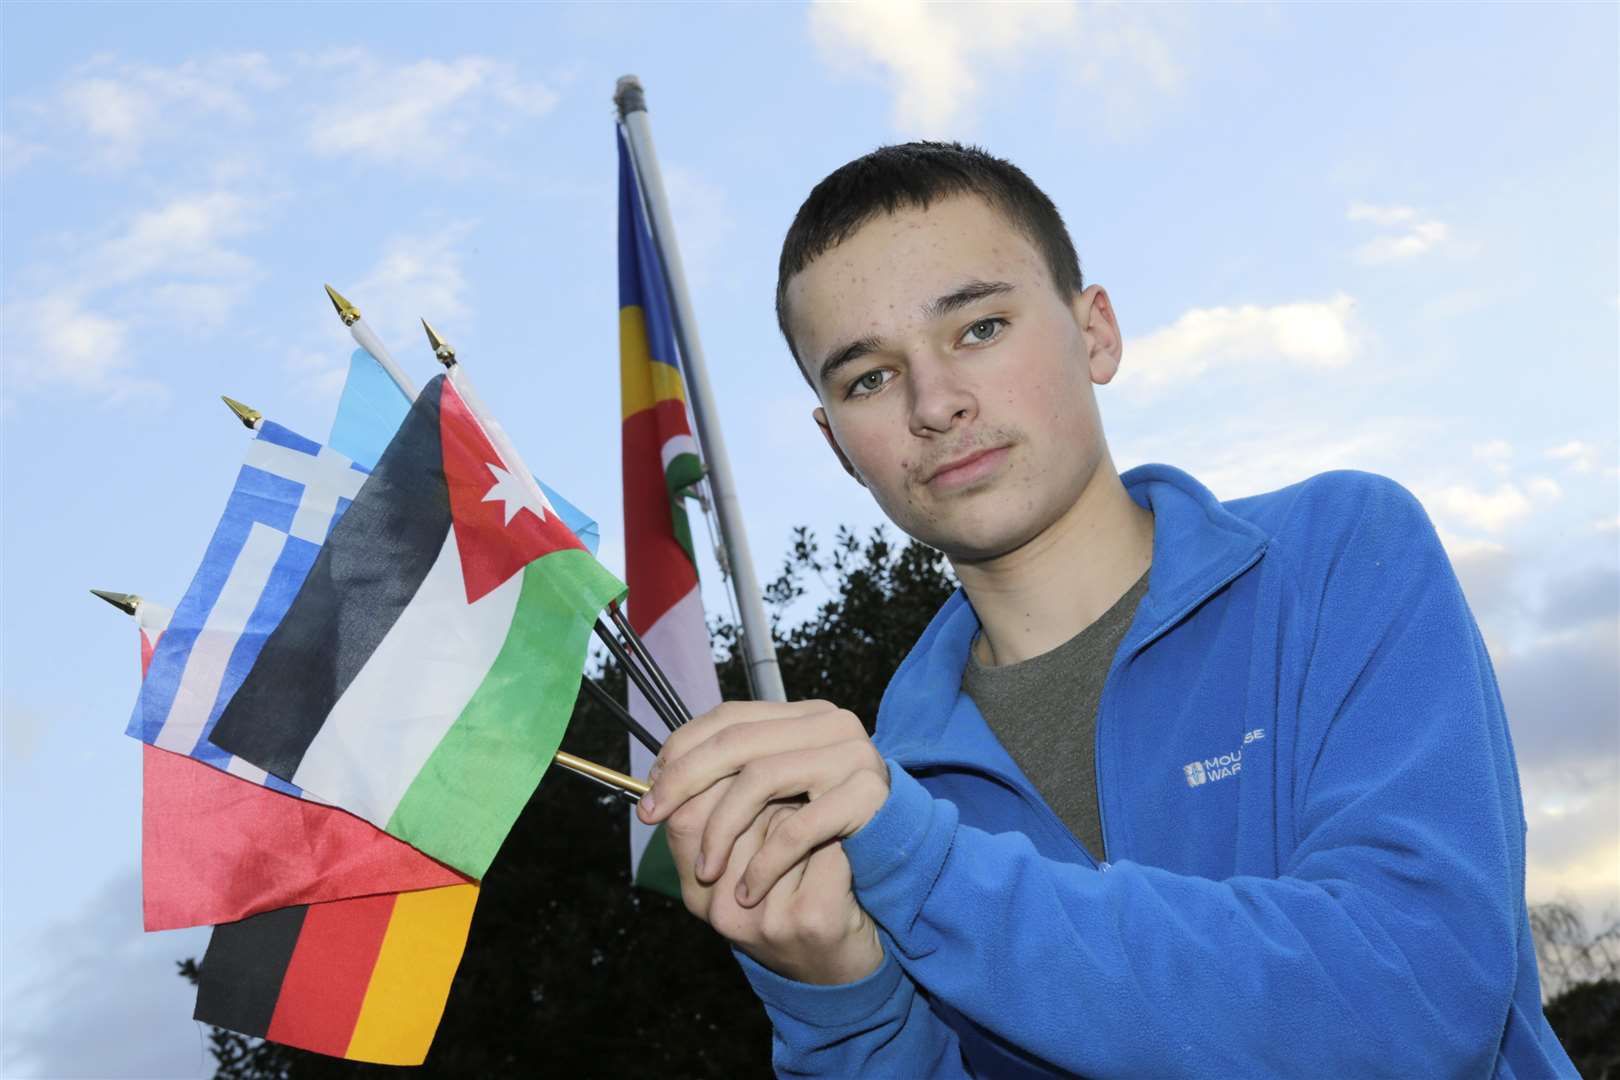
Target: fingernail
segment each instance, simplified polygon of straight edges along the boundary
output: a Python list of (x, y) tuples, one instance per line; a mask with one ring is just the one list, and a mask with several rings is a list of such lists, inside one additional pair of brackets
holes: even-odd
[(695, 875), (700, 878), (703, 876), (705, 859), (701, 851), (696, 857), (695, 866)]
[(739, 881), (735, 891), (735, 894), (738, 901), (744, 903), (748, 900), (748, 889), (745, 881)]
[(643, 811), (649, 814), (653, 812), (655, 808), (655, 802), (652, 794), (650, 791), (640, 797), (639, 804)]

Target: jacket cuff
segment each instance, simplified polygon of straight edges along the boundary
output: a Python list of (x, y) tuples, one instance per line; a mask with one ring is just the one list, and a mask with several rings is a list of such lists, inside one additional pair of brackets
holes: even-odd
[(855, 892), (863, 907), (892, 935), (902, 934), (913, 921), (930, 891), (948, 852), (957, 822), (955, 804), (935, 798), (914, 778), (890, 758), (888, 762), (890, 795), (874, 816), (861, 829), (841, 842), (851, 867)]
[(832, 1029), (859, 1025), (877, 1013), (895, 994), (903, 973), (890, 948), (885, 946), (883, 960), (874, 972), (853, 983), (834, 985), (809, 984), (786, 978), (768, 969), (737, 948), (732, 950), (755, 993), (769, 1010), (780, 1013), (802, 1024), (824, 1029)]

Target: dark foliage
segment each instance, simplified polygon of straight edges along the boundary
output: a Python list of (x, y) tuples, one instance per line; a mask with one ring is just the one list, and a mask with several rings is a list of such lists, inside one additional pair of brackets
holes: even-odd
[[(219, 1080), (318, 1080), (400, 1072), (435, 1077), (577, 1076), (744, 1077), (770, 1075), (770, 1025), (724, 943), (675, 901), (629, 887), (627, 811), (616, 797), (570, 774), (555, 771), (530, 801), (484, 882), (465, 954), (427, 1064), (415, 1071), (360, 1065), (210, 1029)], [(766, 591), (777, 616), (803, 595), (806, 578), (818, 575), (832, 595), (809, 620), (777, 636), (784, 681), (791, 698), (828, 697), (872, 722), (886, 680), (953, 586), (938, 554), (913, 542), (897, 549), (878, 531), (863, 542), (843, 529), (824, 560), (813, 536), (801, 528), (780, 576)], [(613, 720), (582, 694), (563, 745), (572, 753), (623, 770), (627, 767), (626, 738)], [(720, 619), (712, 629), (725, 697), (748, 696), (736, 628)], [(623, 701), (624, 675), (610, 664), (598, 679)], [(195, 964), (185, 961), (180, 974), (195, 981)]]
[(1545, 1007), (1547, 1018), (1582, 1076), (1588, 1080), (1620, 1080), (1620, 979), (1606, 978), (1597, 981), (1577, 983), (1548, 1001)]
[(1581, 910), (1571, 903), (1552, 902), (1533, 906), (1530, 910), (1531, 929), (1535, 937), (1547, 1019), (1583, 1077), (1593, 1080), (1620, 1080), (1620, 921), (1611, 920), (1608, 926), (1590, 933)]

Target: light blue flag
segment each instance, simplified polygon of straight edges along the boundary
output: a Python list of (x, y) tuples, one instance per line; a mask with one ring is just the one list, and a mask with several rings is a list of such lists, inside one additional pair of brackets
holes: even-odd
[[(361, 347), (351, 357), (349, 373), (329, 439), (329, 446), (367, 469), (372, 468), (406, 416), (411, 402), (374, 357)], [(537, 480), (545, 495), (564, 522), (594, 556), (600, 545), (599, 529), (596, 522), (543, 482)]]

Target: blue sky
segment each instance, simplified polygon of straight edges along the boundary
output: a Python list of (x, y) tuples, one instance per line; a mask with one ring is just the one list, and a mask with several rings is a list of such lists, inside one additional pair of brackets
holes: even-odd
[(1525, 787), (1531, 900), (1570, 895), (1595, 914), (1620, 907), (1620, 405), (1617, 9), (1612, 5), (1237, 6), (603, 5), (10, 5), (3, 7), (3, 101), (4, 985), (5, 1075), (199, 1075), (211, 1070), (172, 959), (201, 951), (200, 933), (138, 934), (138, 749), (121, 733), (136, 685), (134, 627), (85, 590), (127, 590), (172, 604), (184, 590), (240, 461), (245, 436), (217, 400), (224, 392), (318, 438), (326, 431), (351, 343), (320, 289), (328, 281), (349, 295), (418, 381), (435, 368), (414, 320), (425, 315), (457, 346), (471, 376), (538, 472), (603, 521), (605, 561), (619, 566), (613, 80), (641, 75), (761, 575), (778, 566), (794, 525), (868, 527), (881, 516), (826, 452), (807, 417), (814, 403), (777, 336), (770, 305), (780, 236), (810, 185), (842, 162), (881, 143), (925, 135), (976, 141), (1022, 165), (1066, 214), (1089, 279), (1109, 288), (1126, 338), (1123, 373), (1100, 397), (1115, 462), (1170, 461), (1232, 498), (1343, 466), (1387, 473), (1415, 490), (1440, 529), (1491, 649), (1511, 717)]

